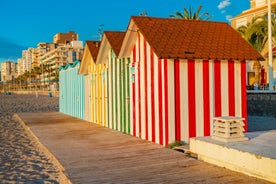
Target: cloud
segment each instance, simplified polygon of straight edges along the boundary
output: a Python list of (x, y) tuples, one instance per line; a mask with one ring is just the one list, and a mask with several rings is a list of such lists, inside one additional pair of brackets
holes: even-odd
[(8, 59), (17, 61), (17, 58), (21, 58), (22, 56), (22, 50), (24, 50), (28, 48), (26, 47), (21, 45), (13, 42), (12, 41), (2, 37), (0, 37), (0, 60), (8, 60)]
[(234, 16), (230, 15), (226, 15), (226, 17), (227, 21), (231, 22), (231, 20), (230, 19)]
[(231, 4), (230, 0), (224, 0), (220, 2), (218, 6), (218, 10), (219, 8), (220, 10), (225, 8), (226, 7), (231, 5)]
[[(222, 0), (217, 7), (218, 7), (219, 11), (220, 9), (222, 14), (226, 14), (227, 12), (225, 8), (231, 5), (231, 1), (229, 0)], [(228, 22), (231, 22), (232, 15), (226, 15), (225, 18)]]

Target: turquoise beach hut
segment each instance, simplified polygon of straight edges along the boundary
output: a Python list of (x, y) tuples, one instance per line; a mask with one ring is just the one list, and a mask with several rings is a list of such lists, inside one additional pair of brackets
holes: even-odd
[(80, 66), (80, 61), (76, 60), (73, 64), (68, 64), (59, 68), (59, 84), (60, 88), (59, 107), (59, 111), (63, 113), (80, 119), (84, 119), (84, 76), (82, 75), (78, 75), (78, 71)]

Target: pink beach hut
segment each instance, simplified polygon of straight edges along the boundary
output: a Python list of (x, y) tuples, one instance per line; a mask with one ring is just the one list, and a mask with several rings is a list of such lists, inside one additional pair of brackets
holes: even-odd
[(263, 57), (254, 49), (233, 29), (226, 23), (218, 22), (185, 20), (166, 18), (140, 17), (131, 17), (122, 46), (119, 57), (130, 57), (132, 65), (132, 80), (130, 80), (131, 92), (130, 91), (131, 123), (131, 130), (130, 134), (159, 144), (164, 145), (177, 141), (183, 141), (188, 142), (190, 137), (203, 136), (208, 136), (212, 134), (213, 126), (213, 118), (219, 116), (236, 116), (245, 118), (245, 132), (247, 128), (246, 78), (246, 60), (256, 60)]

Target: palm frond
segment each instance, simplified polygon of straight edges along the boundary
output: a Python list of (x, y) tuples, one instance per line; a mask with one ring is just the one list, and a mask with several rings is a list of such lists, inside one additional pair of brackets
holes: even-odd
[(175, 18), (183, 19), (188, 20), (208, 20), (213, 17), (207, 12), (200, 13), (202, 9), (202, 7), (204, 6), (200, 5), (197, 10), (197, 11), (194, 12), (193, 8), (190, 6), (188, 9), (185, 7), (184, 6), (183, 13), (176, 11), (175, 14), (171, 14), (168, 16)]

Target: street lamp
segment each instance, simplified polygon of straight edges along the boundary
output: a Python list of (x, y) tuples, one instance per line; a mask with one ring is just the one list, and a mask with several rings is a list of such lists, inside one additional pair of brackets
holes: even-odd
[(20, 92), (22, 90), (21, 85), (21, 74), (20, 76), (20, 82), (19, 80), (20, 84)]
[(42, 73), (43, 87), (42, 88), (44, 92), (45, 80), (44, 75), (44, 71), (43, 64), (44, 66), (43, 62), (42, 60)]
[(268, 30), (268, 58), (269, 74), (269, 90), (272, 91), (274, 87), (273, 68), (273, 64), (272, 47), (272, 25), (271, 20), (272, 22), (271, 17), (271, 0), (268, 0)]

